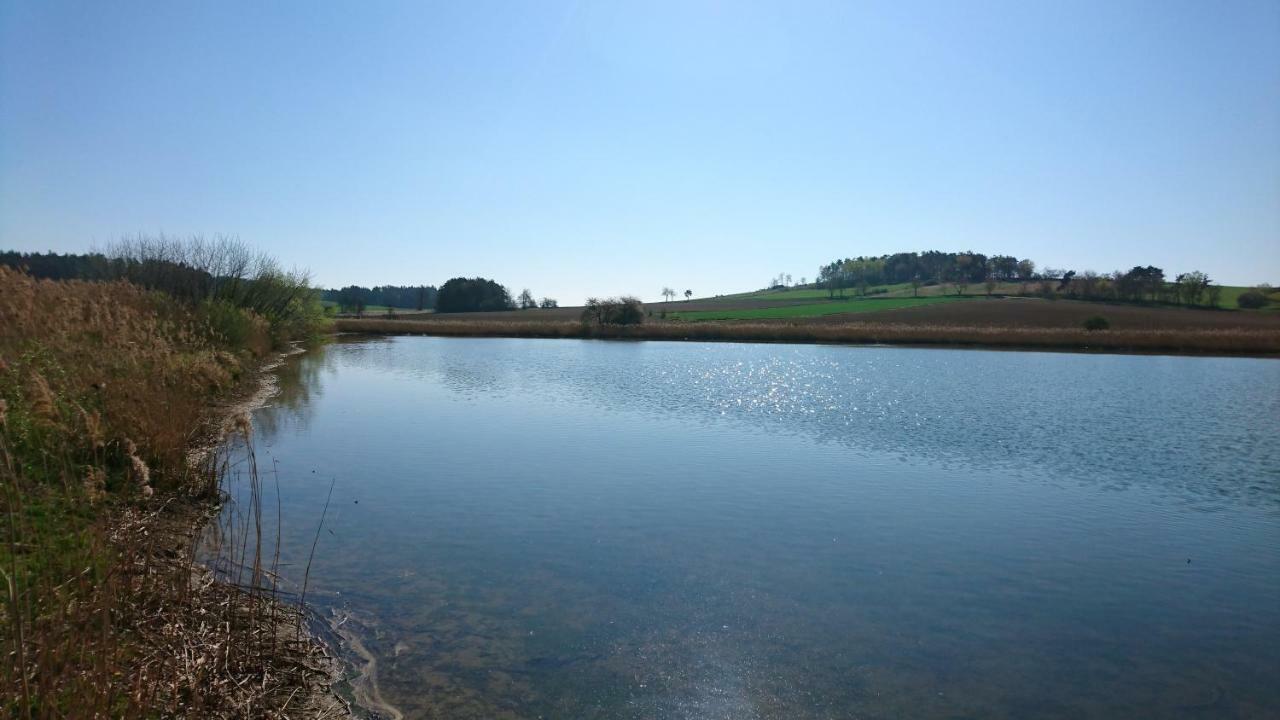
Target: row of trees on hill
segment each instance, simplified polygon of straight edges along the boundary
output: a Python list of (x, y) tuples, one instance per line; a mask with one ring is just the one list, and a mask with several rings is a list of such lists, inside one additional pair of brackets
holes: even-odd
[(1034, 261), (1003, 255), (989, 256), (971, 251), (961, 252), (926, 251), (922, 253), (912, 252), (880, 256), (838, 259), (820, 267), (817, 282), (818, 287), (827, 290), (832, 297), (849, 289), (857, 289), (864, 293), (873, 285), (911, 283), (916, 287), (952, 282), (976, 284), (989, 280), (1004, 281), (1031, 281), (1038, 278)]
[[(1214, 283), (1203, 271), (1191, 271), (1168, 277), (1160, 267), (1149, 266), (1135, 266), (1126, 272), (1116, 271), (1107, 275), (1087, 270), (1082, 272), (1064, 271), (1056, 279), (1044, 278), (1037, 283), (1036, 293), (1046, 297), (1059, 296), (1090, 300), (1167, 303), (1194, 306), (1220, 307), (1223, 287)], [(1266, 304), (1266, 294), (1250, 289), (1237, 300), (1240, 307), (1255, 308)], [(1254, 302), (1254, 296), (1264, 298), (1262, 303)]]
[(817, 287), (825, 289), (830, 297), (843, 297), (850, 290), (866, 296), (878, 285), (910, 283), (917, 292), (924, 285), (945, 285), (961, 295), (972, 286), (983, 286), (989, 295), (1000, 283), (1019, 282), (1023, 294), (1033, 293), (1041, 296), (1136, 302), (1157, 302), (1213, 306), (1220, 305), (1222, 289), (1203, 272), (1191, 271), (1170, 277), (1161, 268), (1149, 265), (1107, 274), (1050, 268), (1039, 271), (1033, 260), (1005, 255), (987, 255), (971, 251), (961, 252), (925, 251), (878, 256), (838, 259), (819, 268)]

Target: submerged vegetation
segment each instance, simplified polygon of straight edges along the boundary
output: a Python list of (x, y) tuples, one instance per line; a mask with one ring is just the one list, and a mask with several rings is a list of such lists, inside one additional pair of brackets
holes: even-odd
[[(227, 467), (211, 459), (193, 465), (188, 454), (208, 425), (210, 406), (229, 397), (273, 347), (323, 330), (303, 275), (280, 272), (260, 257), (234, 267), (220, 262), (237, 260), (232, 244), (219, 246), (232, 254), (193, 264), (199, 245), (133, 243), (111, 262), (129, 279), (47, 280), (0, 266), (0, 479), (6, 528), (0, 552), (4, 597), (0, 610), (1, 673), (7, 714), (15, 717), (262, 716), (294, 694), (323, 680), (314, 644), (277, 632), (297, 618), (272, 602), (260, 571), (246, 588), (215, 582), (193, 567), (194, 530), (216, 501)], [(222, 549), (237, 553), (234, 537)], [(173, 250), (191, 253), (177, 263)]]

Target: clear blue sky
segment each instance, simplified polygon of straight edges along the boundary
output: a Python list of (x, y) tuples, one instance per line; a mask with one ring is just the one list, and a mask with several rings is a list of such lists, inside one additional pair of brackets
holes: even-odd
[(652, 300), (664, 284), (704, 295), (759, 287), (779, 271), (812, 278), (819, 264), (836, 257), (933, 248), (1015, 254), (1048, 266), (1105, 271), (1151, 262), (1171, 273), (1200, 268), (1226, 284), (1280, 283), (1280, 2), (1211, 1), (778, 3), (713, 2), (197, 3), (0, 2), (0, 247), (77, 252), (133, 232), (231, 233), (311, 272), (320, 285), (439, 283), (454, 275), (481, 275), (575, 304), (590, 294), (635, 293)]

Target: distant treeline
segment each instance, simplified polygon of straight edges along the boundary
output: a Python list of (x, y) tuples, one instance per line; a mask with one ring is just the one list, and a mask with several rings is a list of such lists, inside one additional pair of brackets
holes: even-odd
[(1039, 279), (1034, 261), (1003, 255), (989, 256), (971, 251), (961, 252), (926, 251), (922, 252), (898, 253), (876, 257), (863, 257), (838, 259), (819, 268), (818, 286), (832, 291), (869, 285), (906, 283), (937, 284), (957, 280), (978, 284), (990, 277), (1000, 281)]
[(118, 278), (127, 271), (125, 260), (115, 258), (109, 258), (100, 253), (82, 254), (28, 253), (13, 251), (0, 251), (0, 265), (23, 270), (35, 278), (59, 280), (75, 279), (90, 280), (109, 280)]
[(492, 280), (478, 277), (474, 278), (455, 277), (449, 280), (440, 288), (436, 310), (443, 313), (456, 312), (480, 312), (510, 310), (516, 307), (509, 291), (502, 285)]
[(1153, 266), (1136, 266), (1129, 270), (1103, 274), (1089, 270), (1081, 271), (1047, 268), (1039, 272), (1033, 260), (1006, 255), (988, 255), (971, 251), (959, 252), (924, 251), (868, 257), (839, 259), (820, 267), (816, 285), (834, 297), (852, 288), (865, 295), (872, 286), (907, 283), (918, 289), (921, 285), (951, 285), (959, 295), (972, 285), (985, 285), (989, 293), (998, 283), (1022, 282), (1024, 294), (1029, 288), (1044, 296), (1061, 296), (1097, 300), (1147, 301), (1218, 306), (1222, 289), (1203, 272), (1190, 271), (1168, 278), (1163, 269)]
[(438, 289), (432, 285), (409, 286), (378, 286), (371, 288), (352, 285), (337, 289), (327, 289), (322, 291), (322, 300), (336, 303), (345, 312), (359, 312), (370, 306), (384, 306), (392, 308), (426, 310), (436, 308)]

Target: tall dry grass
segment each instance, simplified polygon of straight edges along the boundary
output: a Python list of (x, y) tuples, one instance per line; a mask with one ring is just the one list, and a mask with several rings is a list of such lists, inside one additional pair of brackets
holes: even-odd
[[(14, 718), (183, 717), (260, 717), (272, 715), (323, 674), (314, 646), (279, 632), (282, 607), (271, 602), (273, 570), (258, 551), (246, 559), (244, 534), (217, 547), (217, 556), (252, 567), (246, 582), (228, 585), (193, 569), (196, 527), (229, 468), (217, 455), (192, 468), (186, 453), (206, 420), (209, 405), (232, 389), (261, 344), (251, 335), (231, 344), (194, 307), (123, 282), (40, 281), (0, 267), (0, 509), (5, 527), (0, 549), (0, 645), (0, 686), (5, 710)], [(249, 514), (260, 529), (261, 493), (254, 492)]]
[(1227, 328), (1223, 329), (1129, 330), (1089, 331), (1071, 328), (1025, 328), (863, 323), (689, 322), (651, 322), (640, 325), (587, 325), (573, 321), (425, 320), (338, 319), (334, 324), (338, 332), (495, 337), (650, 339), (657, 340), (930, 345), (943, 346), (1240, 355), (1280, 355), (1280, 332), (1268, 329)]

